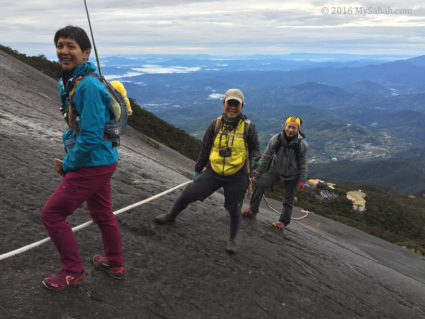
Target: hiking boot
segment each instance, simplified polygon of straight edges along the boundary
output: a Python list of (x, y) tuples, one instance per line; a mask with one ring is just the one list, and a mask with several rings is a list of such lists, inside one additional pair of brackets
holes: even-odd
[(118, 266), (112, 266), (108, 264), (107, 258), (100, 255), (95, 255), (93, 258), (93, 263), (96, 268), (105, 272), (111, 277), (119, 280), (123, 279), (125, 272), (125, 266), (122, 265)]
[(258, 213), (255, 213), (249, 209), (245, 209), (241, 210), (241, 213), (243, 217), (246, 217), (255, 219), (257, 214)]
[(76, 287), (80, 285), (88, 274), (86, 270), (83, 269), (83, 271), (79, 273), (68, 273), (64, 271), (46, 278), (42, 281), (42, 285), (46, 288), (50, 290), (60, 291), (72, 287)]
[(162, 214), (155, 217), (154, 222), (161, 225), (162, 224), (170, 223), (174, 223), (175, 221), (175, 217), (171, 217), (171, 215), (167, 213), (166, 214)]
[(230, 254), (235, 254), (237, 251), (237, 245), (234, 239), (229, 239), (227, 242), (226, 248), (226, 252)]
[(272, 224), (274, 228), (280, 231), (281, 230), (286, 226), (283, 222), (279, 221), (275, 222), (272, 223)]

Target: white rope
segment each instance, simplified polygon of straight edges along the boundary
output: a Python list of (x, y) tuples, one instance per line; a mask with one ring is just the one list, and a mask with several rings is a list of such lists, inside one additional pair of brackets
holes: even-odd
[[(163, 192), (146, 199), (113, 212), (114, 215), (117, 215), (129, 210), (146, 203), (154, 200), (181, 187), (193, 182), (193, 180), (188, 181), (174, 187)], [(50, 241), (50, 237), (48, 237), (39, 241), (20, 248), (0, 255), (0, 261), (19, 254), (32, 249)], [(93, 223), (93, 221), (88, 221), (71, 229), (75, 232), (81, 229), (85, 228)]]
[[(305, 215), (300, 217), (291, 217), (292, 220), (300, 220), (306, 218), (309, 214), (310, 212), (305, 210), (301, 210), (301, 212), (305, 213)], [(277, 213), (278, 214), (280, 214), (280, 212), (278, 211), (273, 207), (269, 204), (265, 196), (263, 194), (263, 198), (268, 208)]]

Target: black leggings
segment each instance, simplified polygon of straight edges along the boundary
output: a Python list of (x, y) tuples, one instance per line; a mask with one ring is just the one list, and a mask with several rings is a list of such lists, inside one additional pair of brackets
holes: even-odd
[[(270, 186), (274, 183), (280, 180), (279, 175), (273, 172), (269, 171), (260, 177), (254, 187), (253, 193), (250, 202), (250, 209), (255, 213), (259, 213), (259, 208), (265, 189)], [(279, 220), (288, 225), (291, 221), (292, 212), (294, 200), (297, 188), (297, 180), (296, 179), (292, 180), (288, 180), (284, 182), (285, 194), (282, 211)]]
[(202, 201), (223, 186), (224, 191), (225, 201), (224, 206), (229, 213), (230, 217), (230, 238), (234, 239), (238, 233), (241, 221), (241, 214), (240, 212), (245, 194), (249, 183), (247, 174), (242, 174), (242, 172), (229, 176), (221, 176), (208, 169), (207, 169), (177, 197), (170, 214), (174, 218), (191, 203), (198, 200)]

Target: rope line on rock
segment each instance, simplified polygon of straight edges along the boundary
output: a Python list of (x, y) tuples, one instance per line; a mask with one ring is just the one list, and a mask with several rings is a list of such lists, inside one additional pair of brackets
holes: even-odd
[[(114, 215), (117, 215), (129, 210), (146, 203), (152, 201), (169, 193), (190, 183), (194, 180), (190, 180), (167, 190), (158, 194), (138, 202), (113, 212)], [(39, 246), (50, 241), (50, 237), (41, 240), (17, 249), (0, 255), (0, 261), (27, 251)], [(71, 229), (75, 232), (84, 228), (85, 228), (93, 223), (93, 221), (88, 221)]]
[[(278, 214), (280, 214), (280, 212), (269, 204), (266, 198), (263, 193), (263, 198), (265, 202), (267, 207)], [(292, 220), (301, 220), (307, 217), (308, 216), (310, 212), (305, 210), (300, 210), (305, 213), (305, 215), (300, 217), (291, 217)]]

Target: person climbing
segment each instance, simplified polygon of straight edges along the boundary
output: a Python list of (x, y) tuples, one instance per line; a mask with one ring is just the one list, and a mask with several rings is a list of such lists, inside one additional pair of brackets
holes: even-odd
[(230, 214), (230, 235), (226, 247), (226, 252), (233, 254), (237, 252), (236, 238), (241, 222), (240, 210), (249, 182), (250, 165), (256, 166), (256, 159), (260, 157), (258, 139), (255, 127), (241, 112), (244, 105), (244, 94), (238, 89), (229, 89), (224, 96), (223, 104), (224, 110), (223, 114), (211, 122), (204, 135), (202, 147), (195, 166), (194, 181), (178, 197), (169, 213), (159, 215), (153, 220), (158, 224), (174, 223), (179, 213), (191, 203), (198, 200), (202, 201), (223, 186), (225, 199), (224, 206)]
[(259, 210), (260, 203), (262, 199), (265, 189), (280, 180), (283, 180), (285, 185), (285, 196), (284, 198), (282, 212), (278, 221), (271, 223), (278, 230), (282, 230), (285, 226), (290, 225), (294, 199), (297, 189), (302, 192), (307, 175), (307, 163), (306, 156), (308, 147), (304, 134), (300, 132), (302, 121), (299, 117), (291, 116), (286, 118), (283, 132), (276, 134), (271, 138), (261, 159), (261, 164), (259, 170), (259, 174), (263, 173), (255, 184), (252, 196), (250, 200), (250, 208), (241, 211), (243, 217), (255, 218)]
[(112, 211), (111, 192), (111, 178), (116, 168), (119, 155), (116, 147), (112, 147), (112, 142), (104, 140), (104, 124), (110, 120), (110, 96), (104, 84), (95, 77), (87, 75), (95, 71), (95, 66), (88, 61), (91, 50), (91, 43), (86, 33), (82, 28), (74, 26), (67, 26), (58, 30), (54, 37), (56, 51), (62, 70), (62, 76), (59, 82), (60, 95), (65, 118), (69, 126), (62, 135), (66, 153), (64, 160), (55, 159), (54, 168), (64, 178), (45, 204), (41, 212), (41, 220), (58, 251), (63, 265), (59, 273), (46, 278), (42, 282), (43, 286), (52, 290), (62, 290), (69, 287), (80, 285), (88, 274), (83, 267), (76, 240), (71, 228), (66, 220), (83, 202), (87, 202), (87, 206), (93, 222), (99, 225), (102, 236), (105, 256), (95, 255), (93, 261), (95, 267), (106, 272), (115, 279), (122, 279), (124, 274), (123, 257), (121, 235), (116, 218)]

